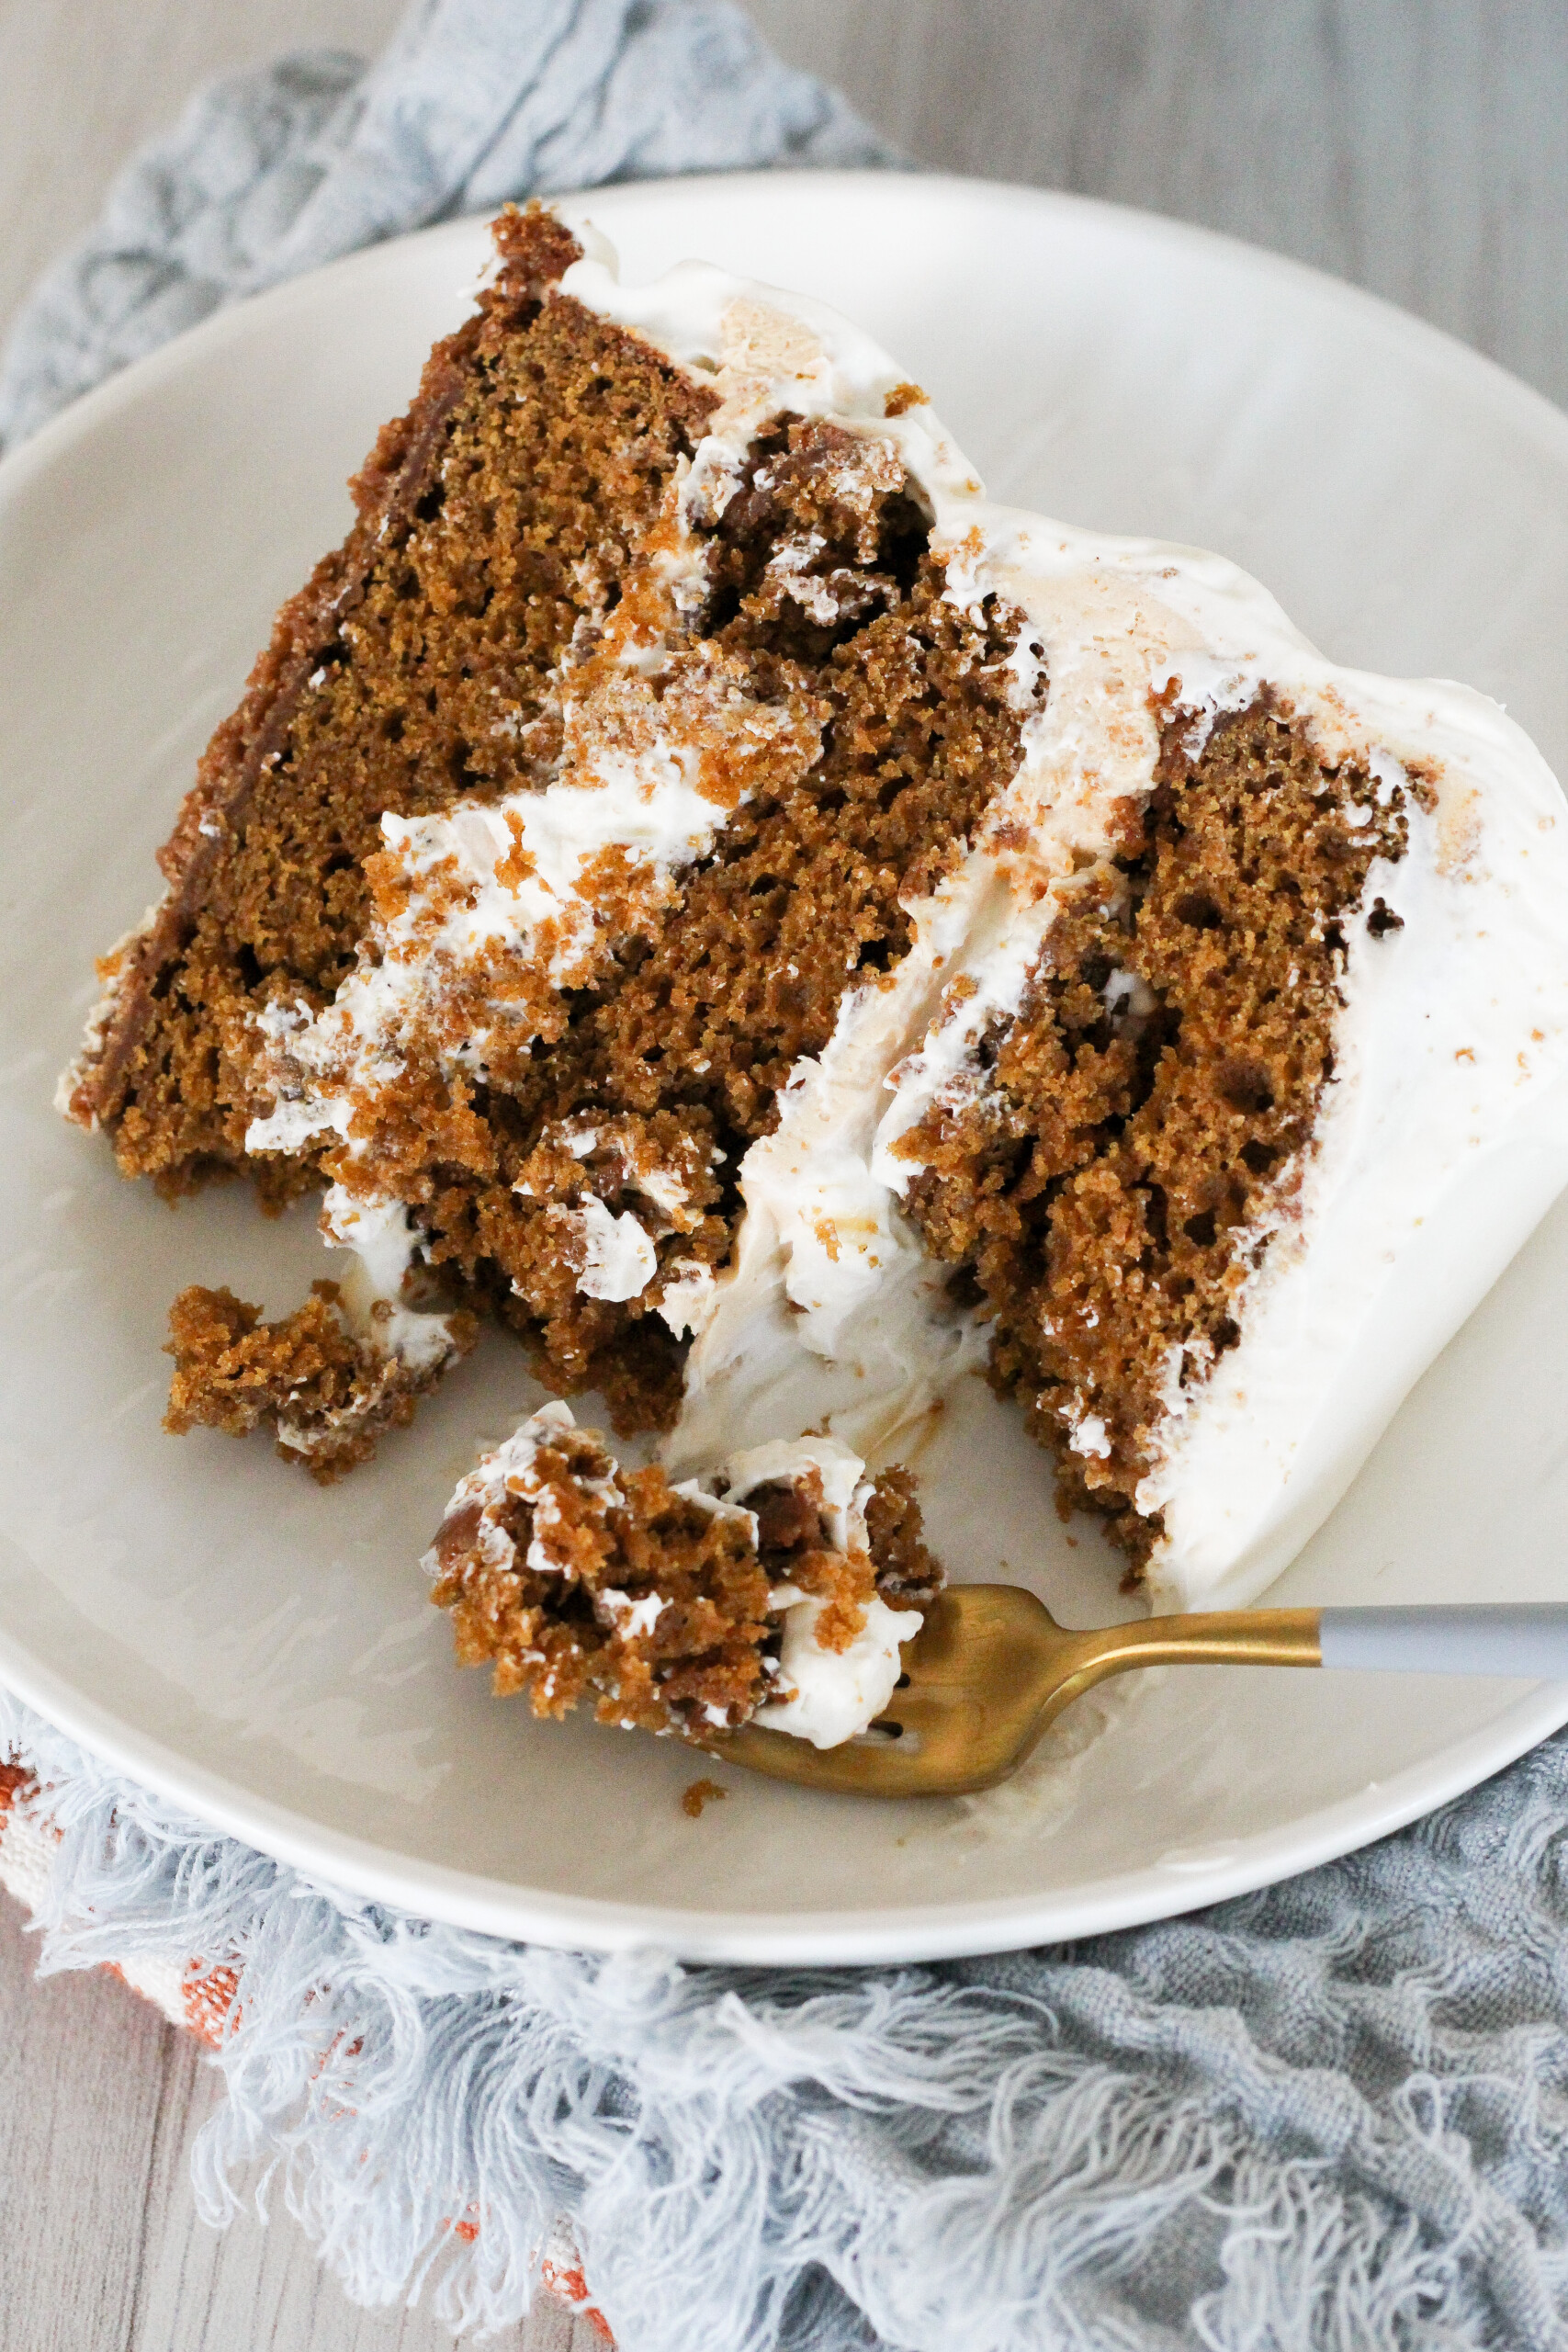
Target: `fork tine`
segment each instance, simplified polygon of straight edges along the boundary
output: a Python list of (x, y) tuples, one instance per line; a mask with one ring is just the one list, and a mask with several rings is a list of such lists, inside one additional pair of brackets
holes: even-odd
[(718, 1758), (774, 1778), (831, 1792), (889, 1798), (964, 1793), (986, 1788), (1007, 1777), (1037, 1736), (1063, 1648), (1072, 1644), (1034, 1595), (1017, 1586), (949, 1586), (929, 1608), (919, 1633), (903, 1652), (908, 1687), (896, 1691), (877, 1726), (859, 1739), (822, 1751), (788, 1735), (750, 1724), (701, 1743)]

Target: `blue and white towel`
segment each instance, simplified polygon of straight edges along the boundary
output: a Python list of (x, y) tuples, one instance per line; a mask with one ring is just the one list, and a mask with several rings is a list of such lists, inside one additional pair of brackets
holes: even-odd
[(17, 322), (0, 363), (0, 444), (17, 441), (91, 385), (230, 301), (381, 239), (530, 195), (682, 173), (803, 165), (857, 166), (899, 160), (834, 90), (772, 58), (739, 9), (722, 0), (415, 0), (387, 52), (375, 65), (340, 51), (303, 51), (198, 93), (172, 133), (145, 148), (116, 180), (96, 229), (46, 274)]
[[(554, 2216), (568, 2214), (621, 2352), (1177, 2352), (1548, 2351), (1568, 2339), (1568, 1741), (1556, 1738), (1483, 1789), (1363, 1854), (1199, 1916), (1062, 1950), (913, 1968), (816, 1972), (680, 1966), (657, 1954), (609, 1960), (501, 1943), (343, 1897), (177, 1814), (0, 1695), (0, 1744), (39, 1784), (19, 1809), (52, 1827), (28, 1849), (45, 1965), (238, 1978), (216, 2050), (228, 2094), (197, 2149), (201, 2210), (222, 2221), (234, 2167), (259, 2157), (352, 2296), (373, 2305), (423, 2293), (455, 2326), (500, 2325), (523, 2312)], [(723, 0), (419, 0), (380, 62), (312, 52), (213, 88), (122, 175), (92, 236), (53, 268), (21, 314), (0, 367), (0, 435), (15, 442), (100, 378), (231, 299), (380, 237), (529, 193), (683, 170), (897, 161), (834, 93), (775, 62)]]

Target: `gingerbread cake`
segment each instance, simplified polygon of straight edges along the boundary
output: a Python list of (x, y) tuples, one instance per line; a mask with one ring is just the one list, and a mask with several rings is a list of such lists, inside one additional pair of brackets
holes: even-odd
[(278, 1323), (225, 1291), (186, 1291), (174, 1306), (172, 1427), (272, 1428), (283, 1451), (323, 1476), (352, 1466), (498, 1318), (558, 1395), (595, 1390), (621, 1436), (657, 1432), (657, 1464), (626, 1471), (560, 1407), (540, 1414), (458, 1487), (431, 1560), (462, 1651), (550, 1712), (589, 1690), (610, 1718), (664, 1728), (767, 1719), (838, 1739), (872, 1719), (936, 1577), (897, 1456), (976, 1367), (1028, 1415), (1067, 1503), (1099, 1511), (1150, 1594), (1177, 1606), (1255, 1594), (1324, 1518), (1393, 1409), (1568, 1178), (1568, 845), (1550, 771), (1496, 706), (1458, 685), (1380, 680), (1328, 663), (1256, 584), (1217, 556), (1091, 534), (991, 504), (919, 390), (870, 339), (819, 305), (694, 264), (629, 288), (595, 235), (536, 207), (499, 220), (491, 281), (355, 481), (356, 526), (282, 614), (241, 707), (213, 740), (165, 853), (166, 898), (104, 964), (105, 992), (62, 1103), (168, 1193), (243, 1170), (271, 1205), (314, 1187), (341, 1272)]

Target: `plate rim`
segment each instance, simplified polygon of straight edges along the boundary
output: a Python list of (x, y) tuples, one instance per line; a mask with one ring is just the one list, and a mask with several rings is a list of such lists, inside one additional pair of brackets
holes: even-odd
[(167, 1803), (333, 1891), (510, 1941), (611, 1954), (652, 1950), (691, 1963), (818, 1967), (931, 1962), (1064, 1943), (1168, 1919), (1269, 1886), (1361, 1849), (1475, 1788), (1568, 1724), (1568, 1681), (1537, 1684), (1486, 1724), (1441, 1754), (1293, 1822), (1235, 1841), (1224, 1855), (1085, 1880), (1069, 1894), (862, 1911), (706, 1911), (557, 1894), (408, 1857), (317, 1823), (297, 1810), (256, 1797), (80, 1697), (52, 1670), (27, 1658), (0, 1627), (0, 1682), (55, 1727)]
[[(651, 1947), (696, 1962), (830, 1966), (935, 1961), (1058, 1942), (1145, 1924), (1261, 1888), (1349, 1853), (1415, 1821), (1486, 1780), (1568, 1722), (1568, 1682), (1537, 1684), (1457, 1744), (1365, 1790), (1183, 1865), (1155, 1865), (1080, 1882), (1070, 1893), (952, 1904), (906, 1904), (860, 1911), (710, 1911), (560, 1894), (410, 1857), (255, 1794), (83, 1695), (0, 1622), (0, 1681), (59, 1730), (163, 1799), (317, 1882), (418, 1915), (509, 1939), (609, 1952)], [(550, 198), (581, 214), (607, 198), (615, 205), (765, 187), (784, 201), (794, 187), (894, 199), (909, 191), (1100, 222), (1140, 240), (1226, 259), (1377, 327), (1393, 346), (1434, 365), (1542, 446), (1568, 470), (1568, 413), (1485, 355), (1382, 297), (1241, 238), (1102, 198), (957, 175), (797, 170), (682, 175), (563, 192)], [(85, 393), (0, 460), (0, 526), (12, 499), (128, 406), (300, 300), (324, 277), (399, 271), (407, 248), (472, 243), (492, 213), (486, 209), (360, 249), (220, 310)]]
[[(1390, 299), (1303, 261), (1233, 234), (1116, 200), (973, 175), (869, 168), (824, 170), (789, 169), (680, 175), (544, 193), (542, 201), (588, 211), (593, 198), (633, 199), (653, 205), (672, 193), (704, 190), (838, 187), (845, 193), (952, 192), (963, 200), (999, 200), (1100, 222), (1196, 253), (1223, 254), (1285, 285), (1293, 285), (1382, 329), (1413, 350), (1421, 351), (1517, 410), (1520, 418), (1558, 444), (1568, 460), (1568, 411), (1488, 355)], [(499, 205), (381, 240), (228, 303), (77, 396), (20, 443), (0, 452), (0, 513), (13, 487), (167, 374), (179, 372), (194, 357), (243, 334), (257, 316), (285, 311), (304, 289), (343, 273), (375, 274), (410, 247), (446, 241), (458, 247), (495, 217)]]

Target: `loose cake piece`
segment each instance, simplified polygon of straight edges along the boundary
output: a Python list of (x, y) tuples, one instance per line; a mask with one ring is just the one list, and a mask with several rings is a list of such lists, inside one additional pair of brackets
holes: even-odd
[(526, 1690), (536, 1713), (560, 1715), (586, 1693), (602, 1722), (700, 1736), (753, 1721), (829, 1747), (863, 1730), (886, 1708), (900, 1672), (900, 1645), (913, 1637), (942, 1576), (920, 1540), (920, 1514), (908, 1473), (896, 1468), (870, 1480), (859, 1457), (829, 1437), (772, 1442), (739, 1453), (707, 1478), (671, 1485), (662, 1468), (620, 1469), (597, 1431), (577, 1428), (570, 1408), (558, 1402), (533, 1416), (459, 1484), (425, 1563), (436, 1601), (452, 1608), (460, 1663), (491, 1662), (497, 1695)]
[[(279, 1453), (305, 1459), (320, 1481), (326, 1484), (371, 1455), (381, 1433), (411, 1420), (420, 1397), (456, 1355), (467, 1352), (478, 1333), (474, 1317), (465, 1311), (419, 1317), (380, 1296), (366, 1304), (353, 1295), (366, 1286), (363, 1268), (356, 1265), (357, 1285), (318, 1280), (303, 1307), (274, 1325), (262, 1321), (259, 1310), (227, 1290), (193, 1286), (179, 1295), (170, 1311), (170, 1352), (177, 1359), (164, 1425), (175, 1435), (201, 1424), (243, 1436), (265, 1421), (274, 1426)], [(413, 1328), (400, 1335), (398, 1321)]]
[[(989, 503), (919, 391), (870, 340), (824, 307), (693, 264), (629, 288), (594, 233), (536, 209), (499, 221), (495, 277), (358, 479), (356, 529), (283, 615), (242, 708), (215, 739), (167, 852), (167, 899), (106, 965), (107, 996), (63, 1093), (72, 1116), (108, 1130), (122, 1167), (175, 1191), (243, 1168), (270, 1202), (323, 1185), (322, 1231), (355, 1271), (337, 1286), (344, 1368), (289, 1403), (296, 1331), (188, 1294), (176, 1319), (176, 1419), (231, 1427), (269, 1413), (294, 1454), (333, 1470), (457, 1356), (470, 1309), (509, 1323), (557, 1391), (600, 1390), (620, 1431), (656, 1429), (672, 1488), (669, 1605), (701, 1552), (705, 1607), (738, 1595), (719, 1654), (765, 1657), (764, 1555), (730, 1550), (689, 1481), (744, 1450), (827, 1428), (863, 1462), (908, 1454), (957, 1382), (983, 1364), (1055, 1456), (1065, 1496), (1102, 1512), (1133, 1572), (1162, 1606), (1246, 1600), (1275, 1576), (1332, 1507), (1406, 1390), (1494, 1280), (1568, 1177), (1568, 835), (1550, 771), (1497, 706), (1457, 684), (1385, 681), (1328, 663), (1258, 586), (1218, 556), (1089, 533)], [(655, 1651), (618, 1650), (599, 1606), (552, 1616), (550, 1587), (450, 1539), (443, 1587), (465, 1611), (478, 1573), (507, 1658), (546, 1625), (552, 1689), (640, 1690)], [(643, 1490), (605, 1466), (603, 1575), (615, 1580)]]

